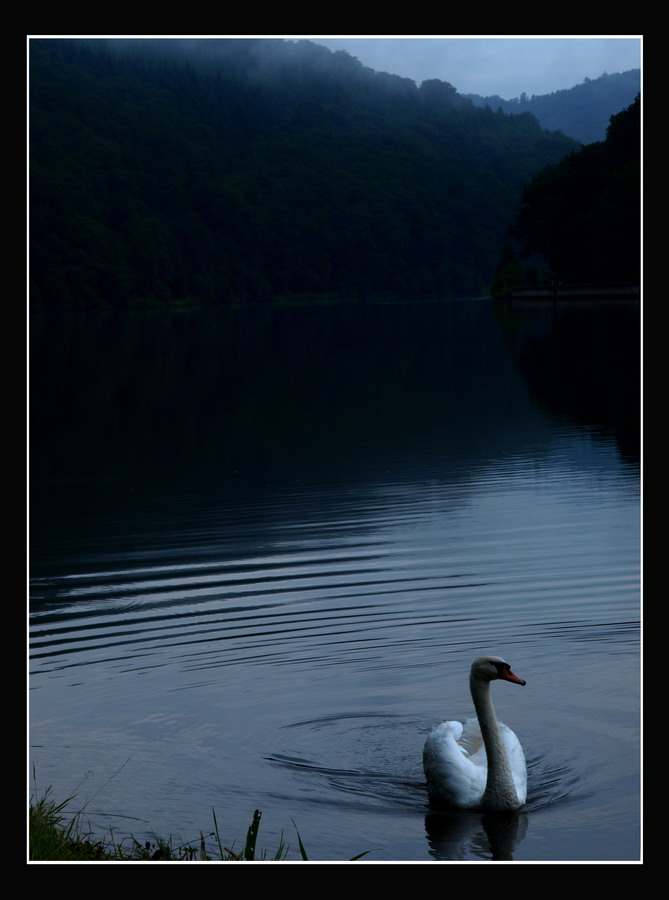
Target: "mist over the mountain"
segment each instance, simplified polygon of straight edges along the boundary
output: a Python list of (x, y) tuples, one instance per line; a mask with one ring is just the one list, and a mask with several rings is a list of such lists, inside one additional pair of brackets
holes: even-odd
[(119, 307), (199, 302), (211, 304), (289, 296), (460, 296), (487, 293), (507, 229), (518, 209), (523, 186), (546, 165), (560, 160), (578, 144), (561, 133), (544, 131), (531, 113), (515, 115), (476, 106), (446, 82), (431, 78), (418, 86), (410, 79), (373, 71), (344, 51), (332, 52), (311, 42), (264, 39), (41, 39), (31, 41), (31, 302), (36, 310)]

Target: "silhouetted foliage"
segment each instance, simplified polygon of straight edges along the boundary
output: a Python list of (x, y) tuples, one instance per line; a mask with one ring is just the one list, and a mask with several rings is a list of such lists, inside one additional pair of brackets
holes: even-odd
[[(495, 280), (495, 293), (501, 294), (518, 272), (519, 258), (545, 259), (552, 280), (573, 283), (638, 283), (640, 276), (640, 100), (639, 96), (629, 107), (611, 118), (606, 141), (591, 144), (541, 171), (524, 190), (522, 207), (510, 232), (521, 248), (521, 254), (514, 256), (507, 247)], [(527, 279), (520, 278), (516, 283), (527, 283)]]
[(133, 40), (41, 39), (31, 41), (31, 303), (39, 310), (267, 299), (279, 295), (448, 295), (484, 293), (491, 278), (508, 225), (518, 207), (522, 186), (547, 163), (556, 162), (576, 146), (570, 139), (543, 131), (532, 115), (508, 116), (477, 108), (443, 81), (428, 81), (418, 87), (408, 79), (372, 71), (343, 51), (334, 53), (310, 42), (266, 39)]

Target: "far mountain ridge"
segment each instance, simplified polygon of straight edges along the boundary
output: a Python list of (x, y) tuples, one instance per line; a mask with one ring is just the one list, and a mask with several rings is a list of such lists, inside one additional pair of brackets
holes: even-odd
[(497, 95), (483, 96), (472, 94), (463, 94), (478, 107), (489, 107), (494, 110), (500, 109), (507, 114), (530, 112), (536, 117), (542, 128), (552, 131), (558, 130), (584, 144), (604, 140), (610, 117), (628, 106), (640, 91), (640, 68), (613, 74), (604, 73), (597, 79), (586, 78), (583, 82), (570, 88), (562, 89), (549, 94), (528, 96), (524, 92), (517, 98), (506, 100)]

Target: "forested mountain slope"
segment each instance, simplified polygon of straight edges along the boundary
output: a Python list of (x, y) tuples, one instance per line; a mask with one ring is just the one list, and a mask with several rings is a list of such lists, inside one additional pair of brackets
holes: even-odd
[(240, 39), (127, 41), (38, 39), (30, 44), (30, 150), (31, 302), (35, 310), (106, 308), (185, 302), (218, 303), (298, 294), (367, 297), (378, 295), (469, 295), (487, 291), (507, 228), (517, 210), (523, 185), (547, 164), (556, 162), (577, 146), (570, 138), (542, 130), (533, 115), (510, 116), (475, 106), (447, 83), (433, 80), (417, 86), (411, 80), (372, 71), (344, 52), (334, 52), (306, 41)]
[(495, 294), (504, 295), (514, 285), (530, 285), (537, 282), (638, 285), (640, 281), (641, 221), (640, 171), (641, 155), (641, 102), (638, 96), (630, 106), (611, 118), (605, 141), (587, 145), (537, 174), (523, 191), (522, 205), (510, 231), (512, 242), (506, 246), (493, 288)]

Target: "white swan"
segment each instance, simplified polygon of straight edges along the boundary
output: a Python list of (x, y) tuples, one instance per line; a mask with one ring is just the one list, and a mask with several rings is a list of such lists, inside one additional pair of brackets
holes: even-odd
[(490, 682), (499, 679), (522, 685), (527, 683), (514, 674), (506, 661), (496, 656), (483, 656), (473, 662), (470, 674), (470, 689), (478, 719), (472, 719), (463, 724), (456, 721), (443, 722), (432, 731), (424, 744), (423, 761), (430, 799), (434, 805), (455, 807), (463, 809), (500, 810), (514, 810), (525, 804), (527, 791), (527, 771), (525, 757), (520, 743), (514, 732), (497, 720), (490, 696)]

